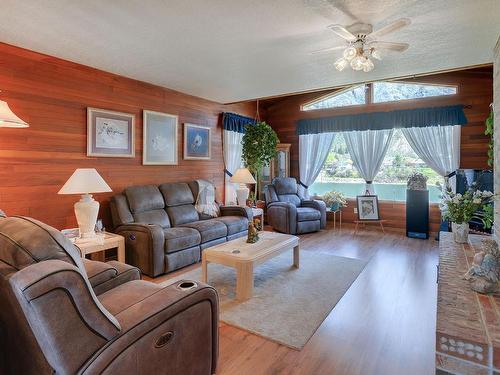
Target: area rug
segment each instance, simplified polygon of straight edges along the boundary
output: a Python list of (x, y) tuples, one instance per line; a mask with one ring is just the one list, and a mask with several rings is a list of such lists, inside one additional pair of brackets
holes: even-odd
[[(300, 269), (292, 267), (292, 250), (270, 260), (254, 269), (254, 293), (252, 298), (240, 303), (235, 300), (236, 273), (234, 269), (219, 265), (208, 263), (208, 283), (218, 290), (220, 301), (220, 319), (227, 324), (246, 330), (297, 350), (303, 347), (360, 274), (367, 262), (361, 260), (305, 251), (300, 252)], [(162, 283), (167, 285), (183, 279), (189, 279), (197, 281), (201, 280), (201, 267)]]

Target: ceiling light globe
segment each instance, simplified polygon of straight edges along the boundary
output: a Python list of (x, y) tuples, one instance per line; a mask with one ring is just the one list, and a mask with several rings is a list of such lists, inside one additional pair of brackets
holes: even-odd
[(372, 48), (371, 51), (370, 55), (374, 58), (378, 60), (382, 60), (382, 57), (379, 51), (375, 49)]
[(357, 52), (355, 48), (351, 46), (347, 48), (346, 48), (343, 53), (343, 57), (348, 61), (350, 61), (356, 56)]
[(367, 57), (363, 65), (363, 70), (364, 72), (368, 72), (374, 69), (374, 65), (372, 61), (368, 58)]
[(357, 56), (351, 60), (350, 64), (352, 69), (358, 71), (363, 69), (365, 58), (361, 56)]
[(339, 59), (335, 61), (334, 65), (337, 70), (339, 71), (343, 71), (346, 66), (348, 65), (348, 61), (347, 60), (343, 58), (339, 58)]

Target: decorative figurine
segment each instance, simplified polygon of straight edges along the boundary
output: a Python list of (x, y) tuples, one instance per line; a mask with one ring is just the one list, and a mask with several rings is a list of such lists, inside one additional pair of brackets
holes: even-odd
[(410, 190), (427, 190), (427, 177), (423, 175), (424, 174), (418, 172), (414, 172), (409, 176), (407, 184), (407, 189)]
[(248, 232), (247, 243), (256, 243), (259, 239), (258, 232), (253, 222), (251, 221), (248, 226)]
[(469, 281), (472, 290), (483, 294), (500, 292), (500, 251), (497, 242), (490, 238), (482, 240), (482, 246), (483, 250), (474, 255), (472, 266), (464, 276), (464, 279)]

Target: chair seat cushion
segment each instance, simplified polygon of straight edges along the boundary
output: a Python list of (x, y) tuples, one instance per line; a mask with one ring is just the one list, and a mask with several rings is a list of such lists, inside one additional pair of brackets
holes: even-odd
[(214, 220), (214, 221), (218, 221), (223, 223), (226, 225), (227, 229), (227, 234), (228, 236), (245, 231), (248, 227), (248, 219), (244, 217), (240, 216), (222, 216), (215, 219)]
[(186, 227), (177, 227), (173, 228), (164, 229), (165, 243), (165, 253), (170, 253), (189, 248), (195, 246), (199, 245), (201, 241), (201, 236), (199, 232), (195, 229), (190, 228)]
[(210, 219), (208, 220), (204, 220), (183, 224), (179, 227), (186, 227), (196, 229), (200, 233), (201, 237), (201, 242), (204, 243), (216, 239), (227, 236), (228, 229), (225, 224), (217, 219)]
[(313, 208), (307, 207), (298, 207), (297, 210), (297, 221), (307, 221), (320, 220), (321, 216), (320, 211), (317, 210)]

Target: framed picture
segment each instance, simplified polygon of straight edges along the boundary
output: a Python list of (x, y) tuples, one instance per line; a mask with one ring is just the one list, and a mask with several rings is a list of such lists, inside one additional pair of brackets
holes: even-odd
[(127, 113), (118, 112), (94, 108), (87, 108), (87, 156), (112, 157), (135, 157), (135, 115)]
[(211, 128), (209, 127), (185, 123), (184, 126), (184, 159), (189, 160), (209, 160), (211, 157)]
[(357, 201), (358, 220), (380, 220), (379, 212), (378, 197), (375, 195), (365, 195), (356, 197)]
[(159, 112), (144, 110), (143, 113), (143, 165), (178, 165), (178, 116)]

